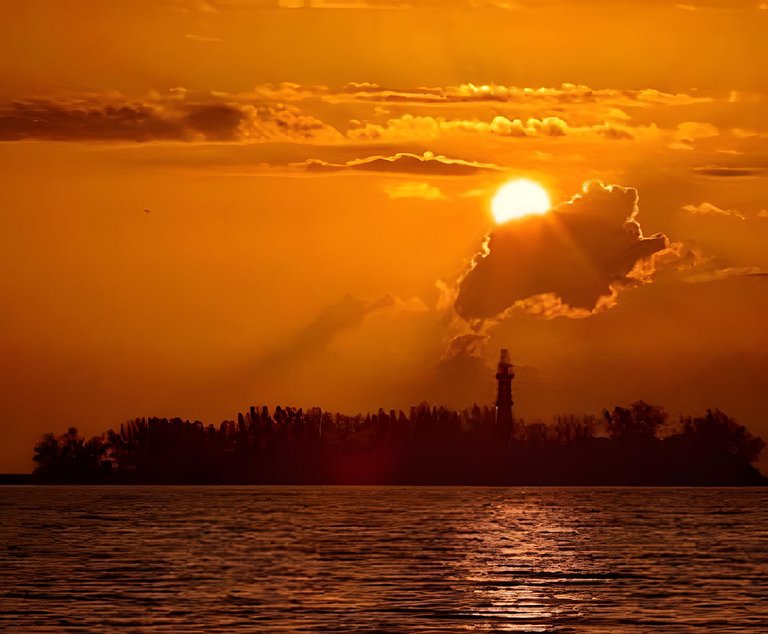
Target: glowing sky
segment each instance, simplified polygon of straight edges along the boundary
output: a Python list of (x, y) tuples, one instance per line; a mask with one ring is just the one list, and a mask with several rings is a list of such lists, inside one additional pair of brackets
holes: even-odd
[[(453, 0), (137, 0), (130, 2), (4, 0), (0, 10), (0, 472), (29, 470), (33, 444), (41, 433), (74, 425), (91, 435), (138, 415), (178, 416), (217, 423), (252, 404), (320, 406), (349, 412), (429, 401), (460, 407), (493, 399), (492, 366), (501, 347), (509, 347), (517, 376), (513, 387), (518, 417), (591, 412), (641, 399), (664, 405), (672, 414), (718, 407), (768, 437), (768, 175), (768, 4), (727, 0), (672, 2)], [(521, 177), (546, 186), (554, 211), (496, 226), (490, 204), (500, 186)]]

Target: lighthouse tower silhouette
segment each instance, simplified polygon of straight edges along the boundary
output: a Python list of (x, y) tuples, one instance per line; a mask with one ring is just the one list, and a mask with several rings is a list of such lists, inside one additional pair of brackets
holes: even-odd
[(511, 386), (512, 380), (515, 376), (512, 370), (512, 365), (509, 360), (509, 353), (507, 349), (501, 349), (497, 370), (496, 378), (498, 383), (496, 405), (496, 421), (497, 427), (507, 432), (511, 432), (512, 428), (512, 407), (513, 403)]

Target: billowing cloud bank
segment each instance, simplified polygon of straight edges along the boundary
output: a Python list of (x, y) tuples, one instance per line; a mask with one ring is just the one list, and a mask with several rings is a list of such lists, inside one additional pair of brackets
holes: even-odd
[(460, 316), (468, 320), (493, 318), (516, 306), (541, 315), (581, 317), (611, 305), (620, 289), (649, 277), (653, 270), (652, 256), (670, 246), (667, 238), (660, 234), (645, 238), (636, 219), (638, 195), (636, 189), (603, 185), (594, 181), (585, 187), (586, 191), (543, 216), (528, 217), (499, 226), (489, 236), (482, 253), (478, 254), (459, 282), (458, 294), (454, 306)]
[[(0, 100), (0, 141), (40, 140), (78, 142), (209, 142), (342, 144), (423, 141), (466, 134), (525, 139), (636, 140), (670, 138), (678, 149), (690, 150), (697, 140), (717, 137), (721, 130), (706, 121), (682, 121), (673, 129), (661, 130), (656, 125), (634, 121), (631, 113), (651, 108), (686, 107), (715, 103), (714, 97), (652, 90), (596, 89), (584, 85), (564, 84), (558, 87), (528, 87), (466, 84), (440, 87), (384, 87), (370, 83), (350, 83), (340, 88), (284, 82), (279, 84), (262, 84), (247, 92), (196, 91), (180, 87), (131, 97), (119, 92), (62, 94), (57, 97), (29, 95)], [(744, 139), (759, 133), (739, 129), (737, 138)], [(187, 34), (186, 39), (208, 42), (207, 36)]]

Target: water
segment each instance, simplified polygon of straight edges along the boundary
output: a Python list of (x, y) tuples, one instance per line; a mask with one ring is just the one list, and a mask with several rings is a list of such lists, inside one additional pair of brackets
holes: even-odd
[(346, 631), (413, 632), (768, 632), (768, 491), (735, 489), (608, 489), (256, 487), (4, 487), (0, 489), (0, 630), (13, 632), (72, 631), (210, 632), (215, 631), (301, 632)]

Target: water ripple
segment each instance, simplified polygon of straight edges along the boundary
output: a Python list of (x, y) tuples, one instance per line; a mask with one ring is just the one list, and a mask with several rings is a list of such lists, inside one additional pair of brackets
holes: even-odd
[(710, 489), (594, 489), (303, 487), (6, 487), (0, 489), (0, 630), (29, 632), (72, 631), (105, 632), (123, 629), (145, 632), (434, 632), (457, 631), (498, 632), (768, 632), (768, 492), (762, 490)]

